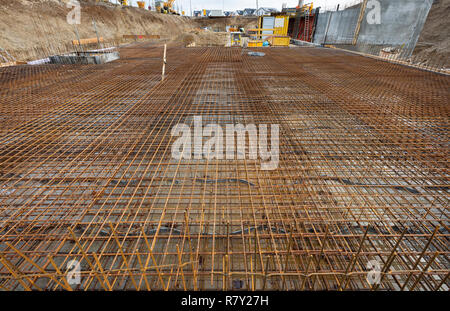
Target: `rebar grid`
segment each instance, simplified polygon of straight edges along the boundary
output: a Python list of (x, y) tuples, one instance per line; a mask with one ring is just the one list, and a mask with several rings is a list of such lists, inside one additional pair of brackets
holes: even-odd
[[(160, 83), (162, 48), (141, 44), (121, 49), (121, 60), (105, 65), (50, 65), (0, 68), (1, 155), (0, 163), (0, 288), (7, 290), (176, 290), (239, 290), (449, 290), (448, 174), (449, 77), (334, 50), (309, 48), (264, 49), (265, 57), (253, 57), (238, 48), (168, 48), (167, 78)], [(280, 124), (280, 161), (277, 170), (265, 171), (260, 169), (261, 160), (176, 160), (171, 156), (172, 128), (179, 123), (193, 125), (193, 116), (202, 116), (204, 124)], [(68, 263), (73, 260), (81, 263), (81, 282), (77, 285), (68, 284)], [(378, 261), (381, 271), (380, 283), (370, 283), (368, 261)]]

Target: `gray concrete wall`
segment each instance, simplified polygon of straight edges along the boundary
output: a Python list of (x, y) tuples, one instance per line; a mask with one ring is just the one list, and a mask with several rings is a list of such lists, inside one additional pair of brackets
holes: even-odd
[(319, 14), (317, 22), (313, 39), (313, 42), (319, 44), (323, 44), (325, 41), (325, 35), (328, 22), (329, 19), (332, 13), (333, 12), (325, 12)]
[[(368, 7), (366, 9), (359, 33), (356, 50), (368, 50), (368, 46), (377, 46), (381, 48), (386, 46), (401, 47), (405, 50), (407, 54), (414, 49), (424, 25), (430, 9), (432, 5), (433, 0), (378, 0), (381, 6), (381, 24), (369, 24), (367, 18), (374, 8)], [(342, 11), (334, 12), (326, 12), (319, 15), (314, 39), (314, 43), (325, 44), (339, 44), (348, 45), (352, 43), (360, 11), (360, 6), (356, 6)]]
[(344, 44), (352, 42), (356, 26), (360, 11), (360, 6), (354, 8), (350, 8), (346, 10), (334, 12), (327, 12), (324, 14), (319, 14), (319, 17), (316, 29), (314, 40), (315, 43), (340, 44)]

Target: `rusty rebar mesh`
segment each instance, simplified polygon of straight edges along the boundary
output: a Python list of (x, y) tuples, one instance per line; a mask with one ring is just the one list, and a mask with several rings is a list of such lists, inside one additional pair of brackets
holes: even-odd
[[(160, 83), (162, 47), (141, 44), (121, 49), (121, 60), (105, 65), (47, 65), (0, 68), (0, 288), (6, 290), (72, 289), (157, 290), (165, 289), (368, 290), (449, 290), (448, 176), (450, 77), (333, 50), (308, 48), (264, 49), (265, 57), (252, 57), (239, 48), (168, 48), (167, 78)], [(277, 170), (261, 171), (261, 160), (175, 160), (170, 152), (174, 139), (170, 132), (177, 123), (192, 125), (194, 116), (202, 116), (204, 124), (280, 124), (280, 160)], [(73, 259), (81, 263), (80, 285), (67, 284), (68, 264)], [(368, 276), (372, 259), (380, 264), (381, 281), (372, 285)]]

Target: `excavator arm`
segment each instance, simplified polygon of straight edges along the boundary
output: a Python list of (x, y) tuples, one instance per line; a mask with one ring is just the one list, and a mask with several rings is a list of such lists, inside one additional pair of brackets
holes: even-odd
[(176, 14), (178, 13), (173, 9), (173, 5), (175, 1), (176, 0), (170, 0), (166, 2), (165, 3), (165, 9), (169, 12), (167, 13)]
[(167, 3), (168, 7), (171, 8), (172, 8), (175, 1), (176, 0), (169, 0)]

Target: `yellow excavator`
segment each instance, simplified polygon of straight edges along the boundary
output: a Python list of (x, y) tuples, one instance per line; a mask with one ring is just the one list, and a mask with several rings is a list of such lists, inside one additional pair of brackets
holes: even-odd
[(173, 9), (173, 5), (175, 1), (176, 0), (170, 0), (168, 1), (156, 1), (155, 5), (156, 11), (165, 14), (171, 14), (180, 15)]

